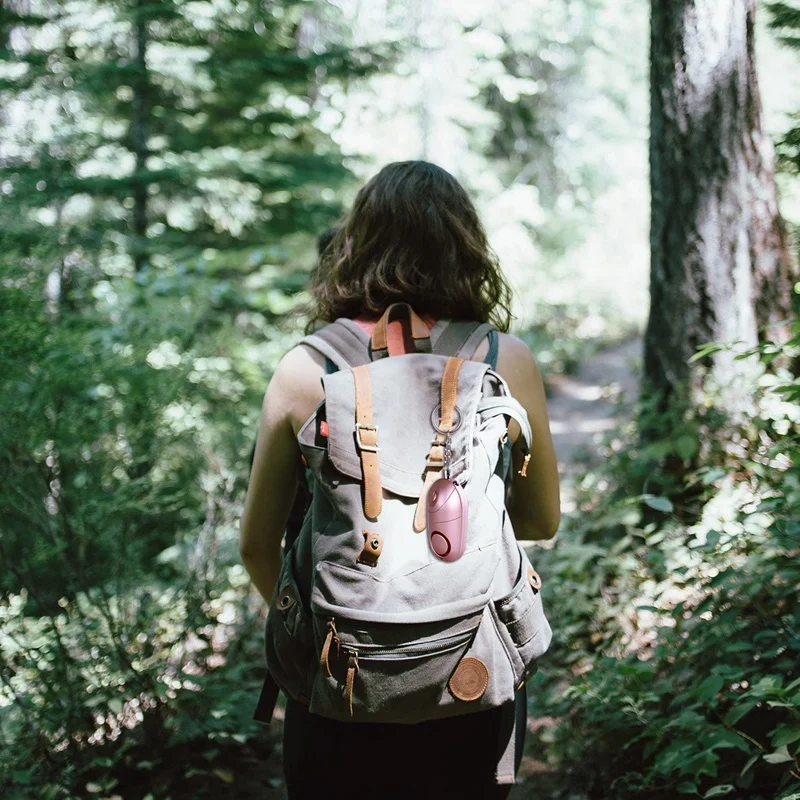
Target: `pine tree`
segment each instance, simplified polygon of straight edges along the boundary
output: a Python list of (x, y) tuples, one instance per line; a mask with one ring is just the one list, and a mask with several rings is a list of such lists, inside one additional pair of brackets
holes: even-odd
[[(4, 434), (12, 483), (32, 498), (42, 494), (21, 464), (40, 465), (35, 450), (51, 439), (57, 490), (52, 497), (59, 538), (33, 561), (53, 579), (42, 581), (54, 598), (66, 588), (59, 578), (58, 554), (66, 541), (82, 582), (90, 586), (110, 563), (130, 567), (133, 540), (141, 564), (203, 519), (205, 505), (196, 475), (212, 453), (218, 475), (245, 471), (251, 431), (242, 423), (256, 412), (268, 378), (267, 367), (294, 333), (283, 324), (312, 260), (315, 234), (339, 214), (338, 191), (350, 177), (336, 146), (317, 128), (311, 95), (325, 84), (375, 69), (370, 52), (306, 46), (304, 39), (314, 5), (304, 2), (181, 3), (174, 0), (81, 0), (58, 7), (35, 0), (24, 7), (5, 4), (1, 20), (0, 105), (5, 111), (3, 148), (0, 152), (0, 246), (7, 283), (43, 301), (22, 325), (26, 337), (51, 343), (39, 355), (46, 363), (27, 364), (23, 348), (10, 368), (27, 394), (8, 394)], [(18, 532), (7, 539), (19, 564), (46, 540), (25, 535), (31, 520), (20, 510)], [(111, 502), (91, 505), (106, 517), (74, 525), (84, 498), (105, 497)], [(114, 514), (115, 491), (124, 493), (129, 517)], [(264, 356), (261, 370), (253, 369), (252, 345)], [(22, 378), (31, 365), (39, 377), (32, 385)], [(25, 418), (30, 420), (27, 440), (18, 437)], [(177, 414), (184, 420), (178, 427), (164, 418)]]
[[(164, 677), (180, 675), (187, 640), (209, 642), (209, 629), (220, 625), (213, 597), (238, 592), (242, 616), (249, 613), (242, 590), (228, 580), (237, 559), (235, 520), (268, 371), (297, 333), (285, 321), (313, 261), (316, 234), (339, 214), (339, 193), (350, 177), (338, 150), (317, 124), (314, 97), (333, 82), (374, 69), (372, 53), (308, 46), (306, 27), (316, 2), (81, 0), (59, 5), (39, 0), (2, 0), (0, 19), (0, 437), (0, 552), (4, 634), (0, 646), (0, 700), (3, 740), (15, 742), (0, 758), (0, 787), (13, 786), (21, 775), (30, 796), (80, 795), (103, 771), (114, 786), (116, 761), (97, 767), (98, 714), (106, 719), (99, 736), (118, 737), (109, 754), (162, 759), (169, 736), (205, 738), (210, 730), (237, 736), (254, 725), (240, 713), (249, 698), (246, 665), (218, 676), (210, 663), (196, 680), (205, 690), (196, 707), (174, 696)], [(115, 717), (129, 700), (144, 712), (140, 726), (122, 731)], [(139, 775), (160, 797), (175, 793), (158, 775)], [(211, 715), (222, 702), (239, 708), (226, 719)]]

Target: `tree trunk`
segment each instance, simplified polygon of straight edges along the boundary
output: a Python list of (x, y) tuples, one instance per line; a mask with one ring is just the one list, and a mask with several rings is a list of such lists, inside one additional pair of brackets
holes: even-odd
[(687, 363), (698, 345), (713, 341), (742, 343), (737, 349), (750, 348), (762, 339), (786, 340), (789, 327), (778, 326), (759, 332), (761, 326), (791, 317), (792, 280), (796, 271), (778, 209), (771, 142), (763, 132), (761, 105), (754, 60), (754, 28), (755, 0), (651, 0), (651, 122), (650, 155), (652, 204), (651, 239), (651, 305), (644, 346), (645, 392), (662, 393), (659, 408), (663, 409), (681, 385), (690, 392), (699, 388), (704, 370), (695, 367), (707, 365), (712, 384), (719, 388), (718, 406), (735, 417), (746, 411), (751, 360), (734, 361), (734, 352), (721, 352), (699, 362)]
[(147, 185), (143, 178), (147, 171), (149, 112), (150, 114), (149, 81), (147, 62), (147, 50), (149, 42), (147, 23), (147, 8), (149, 0), (137, 0), (134, 5), (135, 55), (136, 72), (132, 81), (133, 97), (132, 108), (133, 114), (130, 129), (130, 145), (135, 157), (135, 171), (137, 178), (133, 190), (132, 228), (133, 232), (131, 248), (135, 271), (140, 272), (148, 260), (146, 233), (147, 233)]

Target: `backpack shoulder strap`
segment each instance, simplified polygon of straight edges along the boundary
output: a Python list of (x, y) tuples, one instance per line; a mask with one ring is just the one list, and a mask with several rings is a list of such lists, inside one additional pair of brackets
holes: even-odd
[[(333, 371), (331, 365), (337, 369), (349, 368), (371, 362), (370, 344), (371, 338), (367, 332), (350, 318), (340, 317), (305, 336), (298, 343), (313, 347), (328, 359), (328, 372)], [(432, 352), (442, 355), (452, 355), (467, 359), (473, 356), (484, 337), (490, 336), (490, 348), (486, 360), (492, 367), (496, 368), (497, 350), (497, 330), (493, 323), (461, 320), (438, 319), (430, 331)]]
[(341, 317), (330, 323), (326, 324), (300, 339), (298, 344), (306, 344), (324, 355), (338, 369), (345, 369), (371, 362), (370, 349), (370, 337), (368, 333), (350, 318)]
[(441, 320), (436, 323), (431, 331), (432, 352), (444, 355), (452, 355), (462, 358), (471, 359), (481, 342), (486, 336), (490, 334), (490, 349), (486, 359), (492, 366), (496, 366), (497, 349), (497, 340), (496, 327), (490, 322), (481, 323), (476, 321), (456, 320)]

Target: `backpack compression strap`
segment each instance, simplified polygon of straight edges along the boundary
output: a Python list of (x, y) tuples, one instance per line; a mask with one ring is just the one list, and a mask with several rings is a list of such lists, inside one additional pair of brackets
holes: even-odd
[(380, 515), (382, 504), (382, 493), (378, 457), (377, 427), (373, 424), (371, 384), (370, 372), (366, 365), (358, 365), (352, 369), (355, 392), (355, 411), (356, 415), (355, 426), (356, 441), (360, 453), (364, 491), (363, 506), (365, 516), (375, 520)]
[(514, 784), (516, 776), (515, 754), (517, 733), (516, 705), (518, 701), (515, 695), (515, 700), (505, 703), (501, 708), (501, 718), (498, 742), (498, 750), (495, 771), (495, 783), (501, 785)]

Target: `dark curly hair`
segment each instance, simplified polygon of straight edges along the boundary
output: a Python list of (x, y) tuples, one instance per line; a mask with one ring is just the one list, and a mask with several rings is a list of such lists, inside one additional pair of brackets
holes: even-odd
[(302, 310), (309, 315), (305, 333), (338, 317), (379, 316), (391, 302), (407, 301), (420, 315), (493, 322), (498, 329), (507, 332), (512, 318), (510, 308), (511, 292), (473, 204), (466, 191), (449, 172), (431, 163), (419, 160), (391, 163), (382, 169), (359, 190), (350, 213), (334, 228), (332, 238), (320, 246), (320, 257), (309, 284), (311, 302)]

